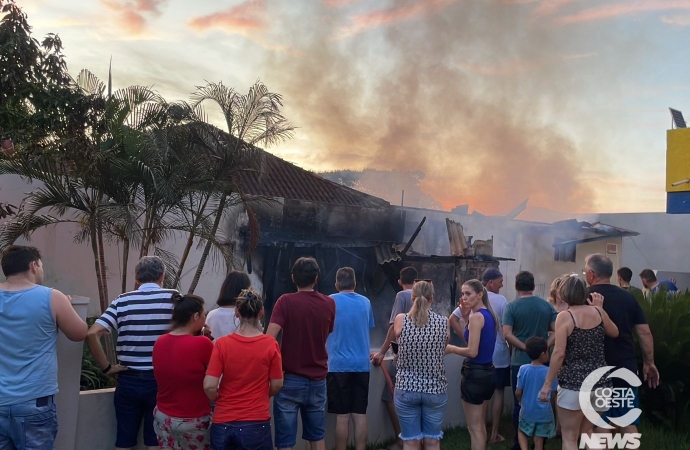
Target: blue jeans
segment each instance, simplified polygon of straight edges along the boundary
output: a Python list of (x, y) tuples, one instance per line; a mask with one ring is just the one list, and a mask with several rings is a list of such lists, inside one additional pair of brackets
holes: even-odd
[(326, 380), (312, 380), (299, 376), (285, 373), (284, 378), (284, 383), (282, 388), (274, 398), (273, 407), (273, 413), (275, 425), (275, 447), (280, 448), (294, 447), (296, 443), (298, 412), (302, 416), (302, 439), (311, 442), (319, 441), (325, 438), (325, 426), (327, 395)]
[(211, 433), (210, 437), (212, 450), (273, 450), (270, 420), (259, 422), (251, 421), (214, 424), (211, 427)]
[(395, 408), (399, 418), (401, 429), (401, 433), (399, 437), (404, 441), (411, 440), (420, 440), (424, 438), (440, 440), (444, 435), (441, 428), (443, 421), (448, 398), (447, 393), (441, 394), (431, 394), (395, 389), (394, 400)]
[(129, 448), (137, 446), (139, 430), (143, 419), (143, 438), (146, 446), (159, 446), (153, 423), (153, 411), (157, 402), (157, 384), (152, 371), (138, 371), (129, 369), (118, 375), (117, 385), (114, 395), (114, 403), (117, 422), (117, 433), (115, 446), (119, 448)]
[(57, 434), (58, 426), (56, 406), (54, 402), (54, 396), (48, 396), (8, 406), (0, 406), (0, 450), (53, 450), (55, 438)]

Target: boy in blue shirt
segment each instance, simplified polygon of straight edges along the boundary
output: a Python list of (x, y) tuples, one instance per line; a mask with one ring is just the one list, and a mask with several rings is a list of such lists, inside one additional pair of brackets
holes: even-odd
[[(544, 365), (549, 359), (547, 341), (540, 337), (532, 337), (525, 342), (526, 352), (532, 361), (531, 364), (521, 366), (518, 373), (516, 396), (521, 405), (518, 432), (519, 445), (521, 450), (529, 450), (528, 441), (530, 436), (534, 438), (535, 450), (543, 450), (545, 439), (555, 436), (555, 424), (553, 411), (550, 402), (540, 402), (538, 398), (548, 372), (548, 367)], [(553, 380), (552, 392), (557, 391), (557, 380)]]

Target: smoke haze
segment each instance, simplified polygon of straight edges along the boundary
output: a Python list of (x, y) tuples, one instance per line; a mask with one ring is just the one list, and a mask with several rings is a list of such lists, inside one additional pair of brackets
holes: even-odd
[[(581, 175), (584, 154), (595, 149), (582, 149), (571, 135), (554, 123), (561, 107), (566, 109), (574, 90), (585, 93), (591, 80), (612, 68), (602, 61), (586, 80), (578, 66), (593, 67), (586, 61), (597, 56), (592, 47), (598, 36), (575, 30), (569, 33), (572, 42), (564, 42), (559, 26), (540, 24), (535, 11), (507, 1), (431, 1), (408, 0), (392, 2), (390, 8), (356, 14), (343, 24), (342, 11), (327, 4), (310, 6), (317, 9), (303, 16), (323, 18), (319, 23), (300, 21), (300, 15), (283, 15), (281, 40), (293, 51), (271, 53), (265, 64), (271, 87), (286, 96), (292, 121), (309, 131), (310, 146), (320, 149), (312, 154), (311, 165), (323, 169), (366, 168), (406, 171), (417, 170), (426, 174), (419, 187), (448, 209), (463, 203), (484, 213), (506, 213), (529, 196), (530, 205), (574, 212), (591, 210), (593, 191)], [(385, 69), (373, 72), (374, 60), (377, 66)], [(340, 8), (349, 2), (334, 2)], [(379, 33), (379, 39), (372, 39), (371, 33)], [(414, 24), (406, 19), (414, 15)], [(358, 2), (371, 5), (378, 2)]]

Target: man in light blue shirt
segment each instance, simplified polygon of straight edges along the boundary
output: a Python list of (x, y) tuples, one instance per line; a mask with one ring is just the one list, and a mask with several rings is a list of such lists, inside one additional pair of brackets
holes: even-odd
[(336, 450), (346, 450), (348, 439), (350, 417), (354, 422), (356, 450), (365, 450), (367, 441), (366, 411), (368, 404), (368, 397), (370, 362), (370, 329), (375, 327), (373, 312), (369, 299), (355, 292), (356, 283), (354, 270), (349, 267), (343, 267), (336, 272), (336, 289), (340, 292), (331, 295), (336, 305), (336, 311), (334, 328), (327, 341), (328, 361), (327, 389), (328, 397), (328, 413), (337, 414), (336, 431)]
[(82, 341), (86, 337), (87, 326), (73, 308), (69, 297), (57, 290), (43, 286), (44, 272), (41, 256), (37, 248), (12, 245), (3, 252), (0, 263), (7, 281), (0, 283), (0, 373), (0, 449), (36, 450), (53, 448), (58, 429), (55, 395), (58, 391), (58, 363), (56, 343), (59, 329), (71, 341)]

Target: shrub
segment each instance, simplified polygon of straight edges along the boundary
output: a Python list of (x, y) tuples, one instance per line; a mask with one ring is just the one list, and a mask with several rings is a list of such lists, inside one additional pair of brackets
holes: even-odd
[[(638, 301), (642, 307), (654, 338), (654, 351), (655, 363), (660, 373), (661, 383), (658, 389), (648, 389), (644, 383), (641, 392), (641, 408), (650, 420), (656, 424), (680, 430), (690, 416), (690, 357), (690, 297), (690, 292), (686, 291), (671, 295), (664, 291), (646, 297), (638, 296)], [(640, 353), (639, 358), (640, 364), (642, 360)]]
[[(80, 385), (80, 390), (84, 391), (109, 388), (115, 386), (115, 380), (103, 374), (100, 368), (89, 351), (88, 346), (84, 342), (83, 349), (82, 364), (81, 368)], [(87, 318), (87, 323), (90, 327), (96, 319), (94, 318)]]

